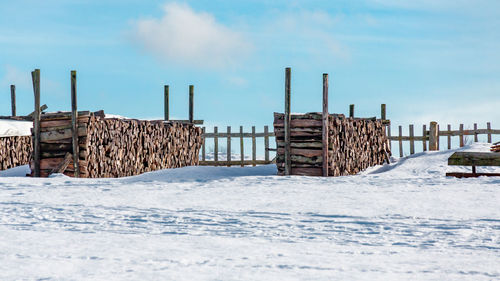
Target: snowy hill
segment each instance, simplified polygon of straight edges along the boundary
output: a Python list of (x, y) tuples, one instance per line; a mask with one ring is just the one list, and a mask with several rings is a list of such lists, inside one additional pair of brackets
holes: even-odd
[[(133, 177), (114, 179), (75, 179), (60, 175), (45, 180), (13, 176), (26, 174), (27, 166), (0, 172), (0, 280), (42, 279), (185, 280), (408, 280), (423, 279), (456, 280), (488, 280), (500, 278), (498, 263), (500, 256), (500, 178), (457, 179), (444, 177), (446, 171), (464, 171), (468, 168), (447, 167), (446, 160), (454, 151), (420, 153), (400, 160), (390, 165), (374, 167), (360, 175), (334, 178), (304, 177), (278, 177), (274, 165), (251, 167), (191, 167), (153, 172)], [(460, 150), (487, 151), (488, 144), (475, 144)], [(480, 171), (500, 172), (497, 168), (479, 168)]]

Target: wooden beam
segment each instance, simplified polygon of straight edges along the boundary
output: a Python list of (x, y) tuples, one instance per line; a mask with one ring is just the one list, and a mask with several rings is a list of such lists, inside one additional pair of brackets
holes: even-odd
[(424, 124), (422, 128), (422, 140), (423, 150), (424, 152), (428, 150), (427, 149), (426, 141), (428, 138), (427, 134), (426, 125)]
[(77, 104), (76, 79), (76, 72), (74, 69), (71, 73), (71, 95), (72, 117), (72, 141), (73, 151), (74, 173), (74, 177), (80, 177), (79, 160), (79, 154), (78, 135), (79, 137), (78, 130), (78, 117)]
[[(451, 135), (448, 135), (447, 138), (447, 147), (449, 151), (451, 148)], [(448, 132), (451, 132), (451, 125), (449, 124), (448, 123), (447, 128)]]
[(284, 135), (285, 143), (285, 151), (284, 155), (285, 169), (284, 168), (285, 175), (291, 175), (290, 140), (290, 133), (291, 111), (291, 68), (287, 67), (285, 70), (285, 107), (284, 114), (285, 114), (284, 118), (285, 136)]
[(194, 85), (189, 85), (189, 122), (192, 123), (193, 123), (194, 117)]
[(269, 161), (269, 132), (267, 124), (265, 127), (264, 125), (264, 132), (265, 136), (264, 137), (265, 155), (265, 161)]
[(202, 129), (202, 161), (205, 161), (206, 159), (206, 141), (205, 134), (206, 130), (204, 126)]
[(430, 121), (429, 140), (429, 151), (437, 151), (438, 149), (438, 145), (439, 137), (438, 133), (437, 122), (433, 121), (431, 123)]
[(464, 130), (464, 126), (465, 125), (461, 124), (459, 126), (459, 130), (460, 134), (459, 132), (460, 147), (463, 147), (464, 145), (464, 136), (463, 132)]
[(328, 160), (328, 149), (329, 145), (328, 132), (329, 125), (328, 122), (329, 118), (328, 105), (328, 86), (329, 88), (328, 74), (324, 73), (323, 76), (323, 98), (322, 111), (323, 109), (322, 116), (322, 153), (323, 157), (322, 170), (322, 174), (324, 177), (328, 177), (328, 171), (329, 165)]
[(487, 122), (487, 142), (490, 143), (492, 142), (491, 131), (491, 123), (489, 122)]
[(448, 158), (448, 165), (469, 166), (500, 166), (500, 153), (484, 152), (456, 152)]
[(473, 124), (474, 128), (474, 142), (478, 142), (478, 132), (477, 132), (478, 130), (477, 123), (475, 123)]
[(169, 119), (169, 85), (164, 85), (164, 120), (168, 121)]
[(72, 154), (71, 154), (68, 152), (66, 152), (65, 156), (62, 162), (49, 173), (50, 176), (50, 174), (59, 173), (63, 173), (66, 169), (72, 160), (73, 158)]
[(381, 118), (382, 120), (386, 120), (386, 104), (381, 104)]
[(256, 166), (256, 143), (255, 130), (255, 126), (252, 126), (252, 156), (253, 166)]
[(464, 178), (468, 178), (484, 176), (490, 177), (495, 176), (499, 176), (500, 178), (500, 173), (469, 173), (453, 172), (449, 172), (451, 173), (446, 173), (446, 176), (449, 177)]
[(227, 135), (228, 133), (227, 140), (227, 144), (226, 149), (227, 147), (226, 154), (227, 165), (229, 168), (231, 160), (231, 126), (227, 126)]
[(415, 153), (414, 144), (414, 125), (412, 124), (410, 124), (409, 127), (410, 146), (410, 155), (413, 155)]
[(34, 172), (34, 177), (40, 177), (40, 69), (35, 69), (32, 73), (31, 71), (34, 93), (34, 106), (33, 123), (34, 121), (33, 128), (33, 150)]
[(11, 95), (11, 114), (12, 116), (16, 116), (16, 89), (15, 85), (10, 85)]
[(403, 157), (403, 153), (402, 136), (402, 126), (398, 126), (399, 131), (399, 135), (398, 139), (399, 143), (399, 153), (400, 157)]
[(243, 136), (244, 134), (243, 130), (243, 126), (240, 126), (240, 156), (241, 164), (242, 168), (244, 165), (244, 141)]
[(354, 104), (350, 104), (349, 109), (349, 116), (350, 118), (354, 118), (354, 114), (355, 106)]
[(216, 126), (214, 126), (214, 160), (217, 167), (218, 164), (218, 127)]

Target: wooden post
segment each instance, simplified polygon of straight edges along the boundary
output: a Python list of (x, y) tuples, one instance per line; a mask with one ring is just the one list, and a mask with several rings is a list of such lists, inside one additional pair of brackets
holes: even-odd
[(389, 141), (389, 148), (392, 152), (392, 140), (390, 139), (391, 137), (391, 126), (390, 124), (386, 127), (387, 129), (387, 134)]
[(491, 123), (489, 122), (487, 122), (487, 139), (488, 143), (492, 143), (491, 130)]
[(206, 130), (204, 126), (202, 129), (202, 161), (206, 161), (206, 140), (205, 136)]
[(350, 118), (354, 118), (354, 109), (355, 105), (354, 104), (350, 104), (349, 109), (349, 116)]
[(230, 167), (231, 165), (231, 126), (227, 126), (227, 150), (226, 154), (227, 160), (227, 166)]
[(76, 81), (76, 71), (72, 70), (71, 73), (71, 94), (72, 116), (72, 139), (74, 170), (74, 177), (80, 177), (79, 160), (79, 154), (78, 131), (78, 117), (77, 104)]
[(449, 151), (451, 148), (451, 126), (449, 123), (447, 126), (448, 135), (447, 138), (447, 147)]
[(401, 125), (397, 128), (399, 128), (399, 135), (398, 139), (399, 143), (399, 151), (400, 157), (403, 157), (403, 153), (402, 136), (402, 127)]
[(328, 89), (329, 83), (328, 78), (328, 74), (324, 73), (323, 76), (323, 91), (322, 126), (322, 157), (323, 155), (322, 164), (322, 173), (324, 177), (328, 177), (328, 145), (329, 147), (328, 138), (328, 122), (329, 118), (328, 105)]
[(437, 122), (433, 121), (431, 123), (430, 121), (429, 140), (429, 151), (437, 151), (438, 149), (438, 139), (439, 141), (438, 131)]
[(240, 126), (240, 153), (241, 167), (244, 167), (244, 139), (243, 130), (243, 126)]
[(218, 130), (217, 126), (214, 126), (214, 156), (215, 166), (218, 166)]
[(169, 120), (169, 85), (164, 85), (164, 120), (167, 121)]
[(427, 151), (427, 147), (426, 143), (427, 135), (426, 125), (424, 123), (422, 130), (423, 128), (422, 133), (423, 137), (422, 141), (423, 145), (423, 151)]
[(285, 141), (285, 150), (284, 157), (285, 163), (284, 175), (291, 175), (291, 162), (290, 143), (291, 139), (290, 138), (291, 129), (290, 131), (291, 117), (290, 113), (291, 109), (291, 68), (287, 67), (285, 70), (285, 106), (284, 119)]
[(189, 122), (192, 123), (193, 123), (194, 117), (193, 118), (194, 111), (193, 113), (194, 107), (194, 87), (195, 86), (191, 85), (189, 87)]
[(16, 116), (16, 100), (15, 85), (10, 85), (11, 95), (11, 106), (12, 116)]
[(34, 172), (34, 177), (40, 177), (40, 70), (36, 69), (31, 73), (32, 75), (33, 86), (34, 92), (34, 106), (33, 123), (34, 121), (33, 130), (33, 150)]
[(265, 127), (264, 125), (264, 136), (265, 154), (265, 161), (267, 164), (270, 160), (269, 159), (269, 132), (267, 124)]
[(474, 142), (478, 142), (478, 135), (477, 131), (478, 127), (477, 128), (477, 123), (474, 123)]
[(382, 120), (386, 120), (386, 104), (381, 104), (381, 118)]
[(256, 166), (256, 137), (255, 126), (252, 126), (252, 166)]
[(460, 124), (459, 129), (460, 146), (461, 147), (465, 146), (464, 145), (464, 136), (463, 131), (464, 133), (464, 125), (462, 124)]
[(412, 124), (410, 125), (409, 126), (409, 130), (410, 146), (410, 153), (412, 156), (415, 152), (414, 145), (414, 125)]

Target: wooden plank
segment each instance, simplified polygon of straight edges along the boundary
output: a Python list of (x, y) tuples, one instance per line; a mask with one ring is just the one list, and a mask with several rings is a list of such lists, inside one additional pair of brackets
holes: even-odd
[(491, 123), (489, 122), (487, 122), (487, 141), (488, 143), (492, 143), (491, 130)]
[(471, 166), (500, 166), (500, 153), (486, 152), (456, 152), (448, 158), (448, 165)]
[[(291, 123), (291, 127), (300, 127), (304, 128), (311, 127), (317, 127), (321, 128), (322, 126), (322, 122), (321, 120), (307, 119), (292, 119), (290, 125)], [(274, 121), (273, 125), (274, 127), (283, 128), (284, 126), (284, 121), (283, 119), (279, 119)]]
[(218, 163), (218, 130), (217, 126), (214, 126), (214, 158), (215, 164), (217, 167)]
[(291, 175), (290, 140), (291, 133), (290, 135), (291, 112), (291, 100), (290, 102), (291, 94), (291, 68), (287, 67), (285, 71), (285, 101), (284, 122), (285, 134), (284, 138), (285, 142), (285, 151), (284, 155), (285, 171), (284, 170), (285, 175)]
[(202, 129), (202, 161), (205, 161), (206, 159), (206, 140), (205, 135), (206, 129), (204, 126)]
[(34, 171), (34, 177), (40, 177), (40, 135), (40, 69), (36, 69), (31, 73), (32, 77), (34, 93), (34, 102), (35, 100), (33, 119), (34, 123), (33, 128), (33, 149)]
[[(39, 138), (41, 142), (45, 142), (61, 140), (71, 138), (73, 137), (73, 128), (69, 128), (69, 129), (56, 130), (40, 132), (39, 134)], [(87, 127), (79, 126), (76, 131), (78, 136), (86, 136), (87, 133), (86, 128)]]
[(484, 176), (490, 177), (495, 176), (500, 176), (500, 173), (467, 173), (453, 172), (449, 172), (451, 173), (446, 173), (446, 176), (449, 177), (464, 178), (468, 178)]
[(323, 176), (323, 173), (322, 168), (292, 168), (291, 170), (292, 174), (291, 172), (292, 175), (309, 176)]
[(477, 123), (474, 123), (474, 142), (478, 142), (478, 132), (477, 132), (478, 130)]
[(409, 127), (410, 146), (410, 153), (412, 156), (415, 152), (414, 143), (414, 125), (412, 124), (410, 124)]
[[(64, 159), (63, 157), (59, 158), (46, 158), (41, 160), (40, 165), (41, 169), (44, 170), (51, 170), (58, 166)], [(83, 160), (79, 160), (79, 166), (81, 167), (85, 167), (87, 166), (87, 162)], [(73, 163), (71, 163), (67, 166), (69, 166), (73, 167)]]
[(12, 116), (16, 116), (16, 89), (15, 85), (10, 85), (11, 95), (11, 114)]
[[(40, 122), (40, 126), (42, 129), (49, 128), (60, 127), (64, 127), (68, 126), (70, 129), (72, 125), (70, 118), (66, 120), (43, 120)], [(79, 117), (78, 119), (78, 123), (81, 124), (87, 124), (89, 121), (89, 117)]]
[(439, 139), (437, 126), (437, 122), (433, 121), (431, 123), (430, 121), (429, 138), (429, 151), (437, 151), (438, 149), (438, 143)]
[(392, 144), (391, 139), (392, 141), (391, 134), (391, 126), (389, 125), (385, 128), (387, 128), (387, 134), (389, 141), (390, 139), (389, 144), (389, 148), (392, 152)]
[[(72, 116), (72, 112), (70, 111), (65, 111), (65, 112), (45, 113), (41, 116), (41, 119), (44, 120), (71, 120)], [(78, 114), (79, 117), (90, 117), (93, 113), (89, 111), (79, 111)]]
[[(77, 178), (80, 176), (79, 161), (79, 151), (78, 138), (79, 134), (78, 121), (77, 100), (76, 85), (76, 71), (72, 70), (71, 73), (71, 94), (72, 116), (72, 139), (73, 153), (74, 173), (74, 177)], [(85, 132), (86, 134), (86, 129)]]
[(189, 122), (192, 123), (193, 123), (194, 117), (194, 85), (189, 85)]
[(355, 105), (354, 104), (350, 104), (349, 109), (349, 116), (350, 118), (354, 118), (354, 109)]
[[(291, 155), (296, 155), (308, 157), (316, 157), (324, 155), (322, 148), (321, 150), (317, 149), (311, 149), (295, 148), (291, 148)], [(284, 152), (284, 148), (278, 148), (277, 151), (279, 154), (283, 154)]]
[(255, 126), (252, 126), (252, 136), (253, 134), (252, 139), (252, 161), (254, 162), (253, 166), (257, 165), (256, 164), (256, 143), (255, 130)]
[(164, 120), (168, 121), (169, 119), (169, 85), (164, 85)]
[(381, 118), (382, 120), (386, 120), (386, 104), (381, 104)]
[(322, 175), (327, 178), (328, 174), (328, 169), (329, 165), (328, 160), (328, 145), (329, 141), (328, 134), (329, 123), (328, 100), (328, 89), (329, 83), (328, 78), (328, 74), (324, 73), (323, 76), (323, 108), (322, 117), (322, 154), (323, 158), (322, 169)]
[[(447, 149), (450, 150), (451, 148), (451, 136), (452, 135), (448, 134), (447, 139)], [(449, 123), (447, 126), (447, 131), (448, 133), (451, 132), (451, 126)]]
[(427, 134), (426, 126), (424, 123), (423, 128), (422, 134), (423, 138), (422, 136), (423, 151), (427, 151), (426, 141), (428, 137)]
[(227, 140), (227, 144), (226, 149), (227, 147), (226, 155), (227, 165), (229, 168), (231, 160), (231, 126), (227, 126), (227, 133), (228, 135)]
[(63, 173), (66, 169), (70, 163), (73, 159), (73, 155), (68, 152), (66, 152), (65, 156), (62, 162), (50, 172), (50, 174), (59, 173)]
[(464, 137), (463, 132), (464, 126), (465, 125), (461, 124), (459, 126), (460, 135), (459, 133), (460, 147), (463, 147), (464, 145)]
[[(295, 142), (291, 143), (291, 148), (316, 148), (321, 149), (322, 147), (322, 143), (320, 142), (306, 142), (302, 143)], [(282, 142), (277, 142), (277, 146), (280, 147), (284, 147), (286, 143)]]
[(241, 165), (243, 168), (244, 164), (244, 147), (243, 130), (243, 126), (240, 126), (240, 157)]
[(269, 132), (267, 124), (265, 127), (264, 125), (264, 131), (265, 137), (264, 137), (265, 155), (265, 161), (269, 161), (269, 136), (268, 134)]
[(399, 139), (398, 137), (399, 145), (399, 153), (400, 157), (403, 157), (403, 153), (402, 136), (402, 127), (400, 124), (399, 129)]
[(474, 130), (462, 130), (464, 131), (456, 130), (452, 130), (448, 132), (447, 130), (441, 131), (439, 131), (439, 135), (442, 136), (449, 136), (447, 135), (454, 136), (458, 136), (463, 135), (465, 136), (470, 135), (472, 136), (476, 134), (477, 133), (478, 135), (483, 134), (488, 134), (489, 131), (492, 134), (500, 134), (500, 130), (489, 130), (488, 132), (488, 129), (477, 129), (476, 131)]

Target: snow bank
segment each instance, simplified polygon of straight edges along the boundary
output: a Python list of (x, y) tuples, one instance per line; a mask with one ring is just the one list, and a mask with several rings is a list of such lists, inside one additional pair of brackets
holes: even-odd
[(33, 125), (33, 122), (29, 121), (24, 121), (10, 120), (0, 119), (0, 137), (17, 136), (27, 136), (31, 135), (31, 129)]

